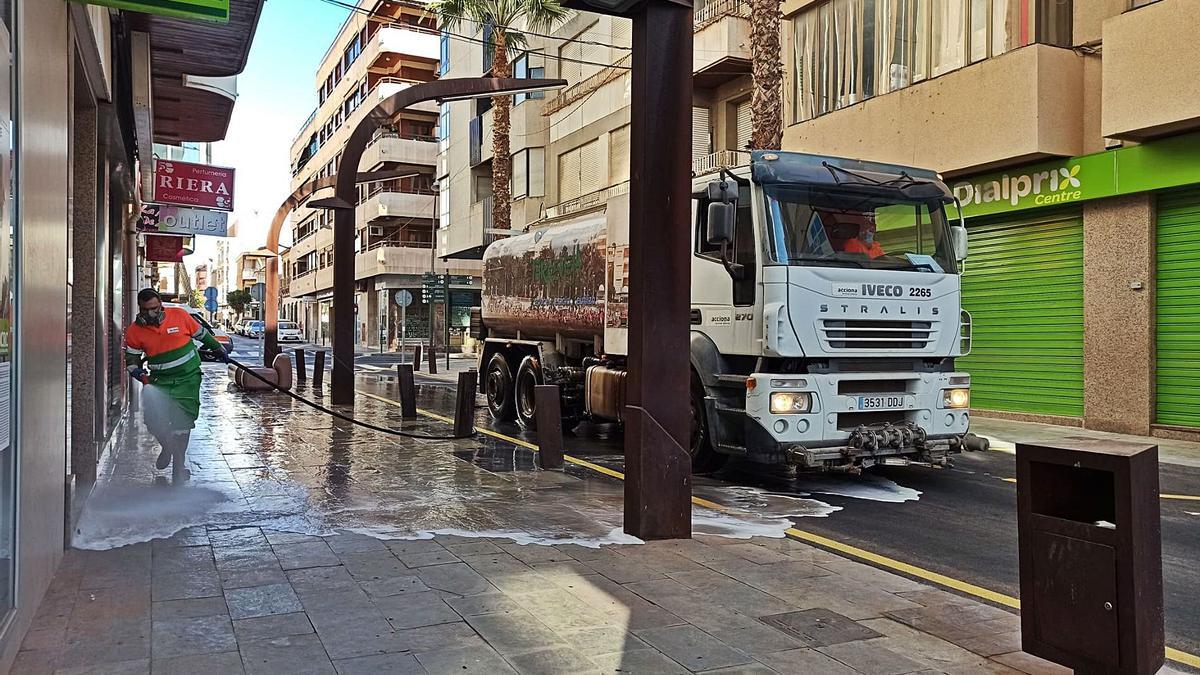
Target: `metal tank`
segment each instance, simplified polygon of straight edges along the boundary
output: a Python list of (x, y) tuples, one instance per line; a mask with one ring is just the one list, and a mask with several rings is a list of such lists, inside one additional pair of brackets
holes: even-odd
[(553, 340), (557, 336), (580, 339), (590, 339), (604, 335), (607, 240), (607, 228), (604, 210), (600, 210), (571, 221), (495, 242), (485, 250), (481, 311), (482, 319), (491, 336), (541, 340)]

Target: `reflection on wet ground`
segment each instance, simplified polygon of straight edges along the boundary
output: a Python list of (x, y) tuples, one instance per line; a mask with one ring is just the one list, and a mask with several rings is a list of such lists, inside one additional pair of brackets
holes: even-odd
[[(427, 440), (388, 436), (339, 421), (280, 394), (247, 394), (231, 389), (222, 370), (210, 367), (205, 373), (202, 416), (194, 432), (187, 460), (190, 478), (173, 483), (152, 466), (159, 449), (136, 416), (123, 439), (103, 461), (100, 478), (74, 534), (74, 547), (104, 549), (166, 536), (193, 525), (253, 525), (310, 534), (350, 531), (390, 538), (426, 537), (431, 533), (511, 537), (520, 542), (599, 544), (636, 541), (622, 533), (623, 483), (574, 464), (562, 472), (536, 470), (533, 450), (485, 435), (465, 440)], [(771, 486), (732, 489), (712, 479), (698, 478), (694, 493), (726, 507), (727, 512), (695, 507), (694, 531), (742, 537), (758, 535), (781, 537), (793, 517), (823, 516), (837, 510), (821, 501)], [(360, 395), (352, 414), (375, 424), (425, 434), (449, 434), (449, 424), (423, 417), (412, 421), (401, 420), (398, 407)], [(609, 425), (580, 429), (587, 460), (620, 468), (620, 431)], [(454, 393), (449, 387), (419, 386), (419, 406), (441, 412), (452, 410)], [(359, 389), (395, 399), (391, 380), (362, 376)], [(485, 409), (479, 408), (480, 424), (490, 423)], [(298, 390), (303, 396), (317, 396), (311, 386)]]

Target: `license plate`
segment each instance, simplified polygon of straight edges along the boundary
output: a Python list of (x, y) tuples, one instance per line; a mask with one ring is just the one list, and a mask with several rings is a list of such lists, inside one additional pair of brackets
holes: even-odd
[(873, 410), (900, 409), (905, 407), (905, 398), (902, 396), (860, 396), (858, 399), (858, 410)]

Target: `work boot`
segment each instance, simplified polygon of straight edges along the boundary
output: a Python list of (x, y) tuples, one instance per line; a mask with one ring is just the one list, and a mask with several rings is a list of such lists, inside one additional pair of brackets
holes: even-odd
[(171, 450), (169, 449), (168, 444), (163, 444), (162, 449), (157, 458), (155, 465), (158, 470), (165, 470), (171, 463), (173, 454)]

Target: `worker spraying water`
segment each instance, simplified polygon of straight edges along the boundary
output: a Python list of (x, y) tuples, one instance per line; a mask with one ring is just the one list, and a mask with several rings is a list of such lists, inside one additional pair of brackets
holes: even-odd
[(228, 363), (228, 357), (222, 345), (185, 310), (177, 307), (165, 307), (155, 290), (147, 288), (139, 292), (137, 299), (139, 311), (134, 324), (125, 331), (126, 363), (131, 376), (147, 385), (143, 399), (144, 422), (162, 447), (155, 466), (162, 471), (173, 464), (173, 473), (180, 474), (185, 470), (184, 460), (191, 432), (200, 410), (201, 361), (195, 341), (199, 342)]

